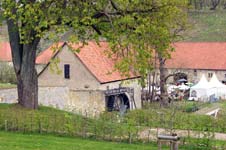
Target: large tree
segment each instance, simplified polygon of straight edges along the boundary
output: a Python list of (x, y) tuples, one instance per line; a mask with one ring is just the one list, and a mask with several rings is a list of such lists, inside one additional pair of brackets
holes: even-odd
[(166, 87), (166, 77), (167, 79), (165, 64), (166, 60), (170, 58), (170, 53), (174, 50), (172, 43), (180, 39), (181, 39), (180, 33), (186, 29), (187, 23), (187, 16), (188, 2), (185, 0), (158, 0), (150, 1), (152, 0), (147, 0), (142, 2), (138, 1), (134, 1), (132, 4), (127, 1), (124, 2), (123, 5), (116, 5), (115, 9), (123, 12), (121, 13), (117, 13), (118, 17), (114, 19), (112, 23), (113, 29), (107, 32), (107, 37), (112, 40), (110, 41), (112, 44), (112, 49), (111, 54), (120, 58), (116, 66), (118, 69), (128, 75), (127, 73), (132, 70), (135, 73), (139, 74), (145, 79), (140, 81), (144, 81), (148, 74), (155, 69), (155, 58), (159, 59), (157, 65), (161, 74), (160, 75), (161, 105), (166, 106), (168, 102)]
[(35, 60), (37, 48), (41, 38), (52, 38), (57, 40), (63, 33), (70, 31), (73, 38), (69, 39), (75, 41), (83, 41), (92, 39), (99, 40), (99, 37), (103, 38), (110, 43), (112, 50), (109, 54), (119, 57), (116, 68), (120, 70), (123, 75), (129, 75), (128, 72), (132, 71), (146, 77), (148, 71), (152, 69), (153, 50), (156, 49), (162, 58), (168, 57), (168, 52), (170, 48), (170, 44), (175, 37), (174, 33), (184, 25), (187, 4), (185, 0), (97, 0), (1, 0), (1, 7), (8, 26), (9, 38), (12, 51), (13, 62), (15, 71), (17, 77), (18, 99), (19, 104), (25, 107), (36, 109), (38, 106), (38, 89), (37, 74), (35, 68)]
[(39, 43), (41, 38), (46, 37), (56, 39), (63, 33), (71, 28), (76, 30), (78, 36), (82, 35), (84, 37), (86, 36), (85, 29), (86, 27), (88, 30), (90, 21), (89, 18), (93, 13), (93, 9), (91, 10), (92, 6), (94, 5), (93, 2), (89, 2), (76, 0), (58, 0), (60, 1), (52, 0), (2, 0), (3, 16), (4, 14), (8, 28), (9, 38), (12, 51), (12, 55), (14, 67), (17, 79), (18, 99), (18, 103), (24, 107), (36, 109), (38, 106), (38, 88), (37, 73), (35, 67), (35, 62), (37, 47)]

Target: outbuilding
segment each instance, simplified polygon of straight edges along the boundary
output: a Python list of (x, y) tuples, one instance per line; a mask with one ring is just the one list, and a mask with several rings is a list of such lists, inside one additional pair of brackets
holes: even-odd
[[(127, 109), (132, 109), (141, 108), (141, 88), (138, 82), (139, 77), (132, 74), (129, 78), (121, 75), (122, 74), (114, 69), (115, 61), (107, 56), (106, 51), (110, 49), (107, 42), (99, 42), (98, 44), (94, 41), (89, 41), (86, 45), (82, 45), (82, 43), (74, 44), (70, 44), (66, 42), (61, 42), (53, 45), (49, 48), (40, 53), (36, 60), (36, 65), (45, 65), (44, 69), (40, 73), (38, 78), (39, 82), (39, 104), (57, 107), (61, 109), (78, 112), (85, 114), (94, 115), (107, 110), (110, 111), (124, 111)], [(75, 51), (79, 49), (80, 53)]]

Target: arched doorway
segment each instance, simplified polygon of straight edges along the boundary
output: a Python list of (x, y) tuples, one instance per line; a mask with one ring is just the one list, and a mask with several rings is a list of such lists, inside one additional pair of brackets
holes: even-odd
[(178, 80), (185, 79), (187, 81), (188, 78), (186, 73), (179, 72), (181, 73), (176, 73), (174, 76), (174, 82), (177, 82)]

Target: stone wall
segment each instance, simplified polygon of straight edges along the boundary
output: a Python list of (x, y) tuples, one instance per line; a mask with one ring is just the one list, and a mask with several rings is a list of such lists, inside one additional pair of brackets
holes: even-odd
[[(215, 73), (217, 77), (220, 80), (218, 81), (226, 80), (226, 70), (209, 70), (205, 69), (207, 70), (201, 69), (168, 69), (168, 74), (174, 73), (177, 72), (182, 72), (186, 74), (187, 74), (188, 78), (188, 81), (191, 82), (196, 83), (200, 80), (202, 75), (204, 74), (207, 79), (208, 80), (212, 79), (211, 78), (210, 74), (214, 74)], [(173, 82), (173, 77), (171, 77), (171, 79), (167, 82)]]
[(104, 111), (105, 111), (106, 106), (105, 101), (105, 99), (103, 91), (86, 91), (88, 90), (80, 91), (75, 91), (71, 90), (70, 93), (70, 100), (68, 103), (70, 107), (68, 109), (74, 112), (78, 112), (87, 115), (93, 115), (91, 116), (97, 115)]
[(91, 116), (97, 115), (105, 110), (105, 102), (104, 95), (102, 91), (98, 91), (76, 90), (71, 90), (67, 87), (42, 87), (40, 88), (39, 89), (39, 103), (40, 105), (49, 106), (56, 108), (81, 114)]
[(6, 89), (0, 90), (0, 103), (17, 103), (18, 102), (17, 97), (17, 89), (15, 88), (11, 88), (13, 89)]
[(39, 105), (49, 106), (60, 109), (65, 110), (66, 106), (67, 107), (69, 99), (69, 89), (65, 87), (40, 87), (39, 90)]
[[(226, 81), (226, 70), (212, 70), (204, 69), (206, 70), (202, 69), (166, 69), (166, 75), (172, 74), (178, 72), (179, 72), (187, 74), (188, 80), (188, 82), (196, 83), (200, 80), (202, 75), (204, 74), (206, 76), (207, 80), (209, 80), (212, 78), (208, 75), (211, 74), (215, 73), (217, 77), (219, 80), (220, 81), (224, 81), (222, 80)], [(159, 85), (160, 80), (159, 82), (160, 75), (159, 70), (156, 70), (155, 80), (155, 82), (156, 80)], [(174, 81), (173, 76), (172, 76), (168, 78), (167, 83), (174, 83)], [(152, 74), (151, 76), (150, 74), (151, 78), (152, 80), (153, 78)]]
[[(70, 111), (77, 113), (82, 113), (80, 114), (92, 116), (97, 115), (105, 110), (105, 102), (104, 93), (101, 91), (95, 91), (79, 90), (81, 91), (75, 90), (71, 90), (70, 91), (68, 87), (40, 87), (39, 90), (39, 105), (48, 106), (56, 108), (63, 110)], [(17, 88), (13, 88), (11, 89), (0, 90), (0, 103), (17, 103)]]

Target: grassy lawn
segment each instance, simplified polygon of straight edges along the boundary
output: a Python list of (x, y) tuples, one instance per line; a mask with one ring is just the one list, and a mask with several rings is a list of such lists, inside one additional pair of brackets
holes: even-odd
[(17, 86), (15, 84), (5, 83), (0, 83), (0, 89), (6, 89), (11, 88), (15, 88)]
[(64, 137), (60, 137), (49, 135), (34, 135), (14, 133), (0, 132), (0, 150), (53, 150), (104, 150), (153, 150), (157, 150), (157, 145), (152, 144), (152, 145), (148, 144), (142, 145), (144, 144), (130, 144), (120, 143), (108, 142), (89, 140), (82, 139), (76, 138)]
[[(0, 132), (0, 150), (34, 150), (88, 150), (157, 150), (158, 148), (156, 142), (149, 144), (134, 144), (120, 143), (104, 141), (98, 141), (94, 140), (71, 137), (63, 137), (45, 134), (44, 135), (32, 134), (26, 134), (7, 132)], [(181, 146), (180, 144), (179, 149), (182, 150), (195, 150), (193, 149), (202, 150), (211, 150), (211, 148), (203, 147), (198, 147), (194, 145), (187, 145)], [(225, 148), (224, 146), (225, 146), (223, 141), (214, 141), (214, 142), (218, 149)], [(162, 150), (167, 150), (170, 148), (165, 145), (163, 145)], [(192, 140), (195, 144), (198, 140)]]

